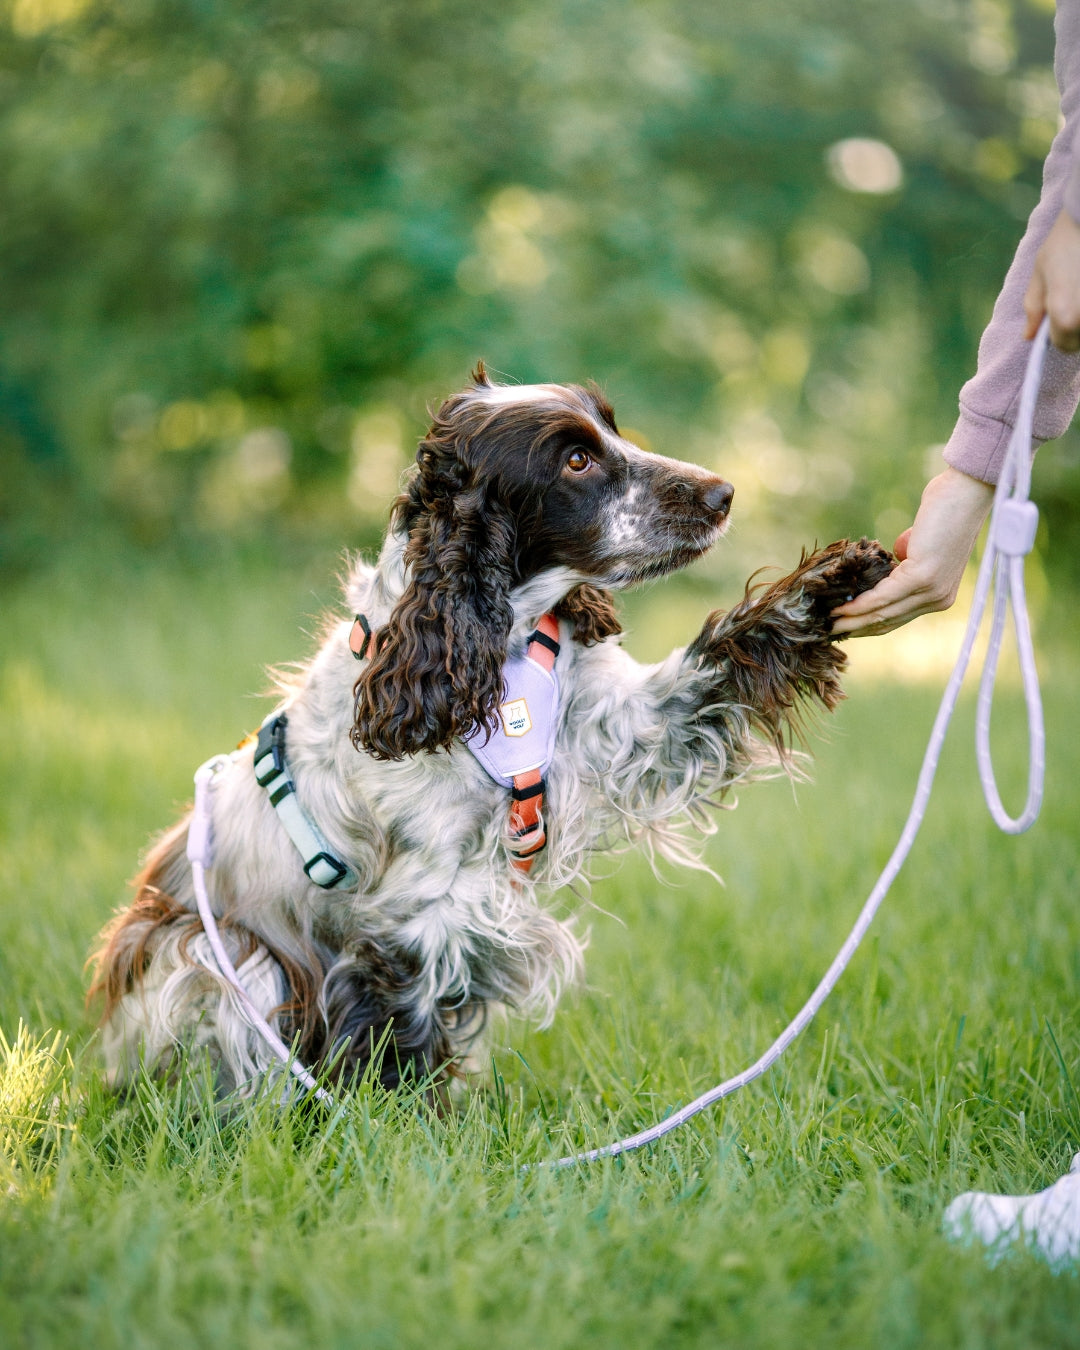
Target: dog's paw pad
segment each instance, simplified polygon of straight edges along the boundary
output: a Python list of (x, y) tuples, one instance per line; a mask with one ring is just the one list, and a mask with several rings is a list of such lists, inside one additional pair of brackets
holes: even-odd
[(875, 586), (894, 569), (897, 560), (878, 542), (864, 537), (856, 541), (840, 540), (821, 550), (808, 560), (804, 581), (813, 599), (815, 612), (823, 618), (832, 610)]

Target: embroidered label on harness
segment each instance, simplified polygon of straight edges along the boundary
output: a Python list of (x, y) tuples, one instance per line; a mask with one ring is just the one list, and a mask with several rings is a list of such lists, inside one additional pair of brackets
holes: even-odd
[(529, 712), (527, 701), (523, 697), (501, 704), (499, 709), (506, 735), (512, 737), (520, 737), (525, 735), (531, 730), (533, 725)]

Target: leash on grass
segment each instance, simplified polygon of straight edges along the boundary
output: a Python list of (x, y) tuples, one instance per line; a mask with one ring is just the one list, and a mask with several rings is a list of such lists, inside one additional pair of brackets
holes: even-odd
[[(1045, 764), (1045, 740), (1042, 708), (1024, 587), (1024, 557), (1032, 550), (1038, 525), (1038, 509), (1029, 499), (1033, 418), (1048, 341), (1049, 320), (1045, 318), (1034, 340), (1023, 383), (1019, 409), (993, 503), (986, 549), (978, 574), (975, 593), (962, 645), (939, 708), (918, 778), (912, 807), (898, 842), (841, 949), (802, 1009), (760, 1058), (741, 1073), (721, 1083), (650, 1128), (607, 1145), (560, 1158), (546, 1165), (562, 1168), (636, 1150), (659, 1139), (764, 1074), (809, 1024), (847, 967), (909, 853), (923, 820), (946, 733), (961, 689), (993, 582), (994, 598), (990, 636), (979, 689), (976, 714), (976, 745), (979, 773), (987, 805), (996, 824), (1006, 833), (1020, 834), (1036, 821), (1042, 801)], [(989, 738), (992, 699), (1009, 604), (1012, 610), (1029, 725), (1029, 765), (1027, 801), (1020, 815), (1012, 819), (1003, 808), (994, 773)]]
[[(636, 1150), (660, 1139), (711, 1106), (763, 1075), (809, 1024), (843, 974), (910, 851), (923, 820), (944, 741), (993, 584), (994, 592), (991, 631), (979, 689), (976, 717), (976, 749), (981, 782), (990, 814), (1003, 831), (1018, 835), (1036, 822), (1042, 800), (1045, 760), (1043, 716), (1024, 588), (1024, 557), (1032, 550), (1038, 523), (1038, 510), (1029, 499), (1033, 416), (1048, 342), (1049, 320), (1044, 320), (1034, 341), (1022, 388), (1019, 410), (994, 498), (986, 550), (980, 567), (965, 636), (936, 717), (917, 783), (913, 804), (899, 841), (837, 956), (799, 1013), (759, 1059), (739, 1074), (717, 1085), (654, 1126), (604, 1146), (533, 1165), (563, 1168)], [(334, 1101), (274, 1031), (247, 992), (223, 945), (207, 892), (205, 872), (212, 864), (211, 792), (216, 775), (230, 760), (218, 755), (202, 765), (195, 775), (195, 798), (187, 845), (199, 913), (220, 973), (245, 1020), (304, 1087), (328, 1104)], [(1012, 819), (1003, 808), (994, 773), (989, 738), (993, 693), (1008, 609), (1011, 603), (1029, 723), (1028, 797), (1021, 815)]]

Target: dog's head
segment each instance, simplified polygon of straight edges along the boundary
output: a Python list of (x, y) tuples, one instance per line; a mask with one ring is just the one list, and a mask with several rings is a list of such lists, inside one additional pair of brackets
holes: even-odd
[(407, 589), (380, 635), (378, 650), (357, 682), (354, 744), (383, 759), (447, 747), (477, 724), (494, 725), (516, 602), (531, 620), (558, 601), (581, 639), (592, 642), (618, 629), (606, 588), (622, 588), (682, 567), (712, 546), (726, 524), (733, 488), (702, 468), (646, 452), (619, 435), (611, 407), (596, 389), (570, 385), (499, 386), (491, 383), (481, 365), (471, 386), (443, 403), (417, 452), (417, 473), (394, 507), (391, 526), (406, 535)]

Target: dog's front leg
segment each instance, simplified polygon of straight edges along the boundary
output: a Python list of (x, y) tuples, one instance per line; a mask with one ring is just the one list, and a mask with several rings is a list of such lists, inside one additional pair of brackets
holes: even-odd
[[(831, 609), (876, 584), (895, 564), (878, 543), (841, 541), (804, 558), (792, 574), (770, 585), (749, 588), (743, 600), (727, 613), (711, 613), (693, 644), (652, 668), (639, 667), (619, 646), (605, 642), (578, 655), (580, 673), (569, 688), (567, 749), (616, 811), (618, 821), (633, 836), (638, 827), (659, 828), (657, 823), (720, 801), (731, 785), (785, 757), (802, 713), (815, 705), (830, 709), (842, 698), (839, 679), (846, 655), (830, 637)], [(607, 820), (604, 812), (579, 825), (583, 832)]]
[(878, 543), (864, 538), (856, 542), (841, 540), (804, 558), (791, 574), (767, 586), (749, 587), (743, 601), (726, 613), (713, 612), (684, 657), (700, 674), (698, 717), (704, 722), (725, 724), (730, 749), (738, 751), (733, 718), (741, 711), (748, 724), (781, 748), (798, 725), (802, 710), (815, 704), (831, 710), (842, 696), (839, 676), (846, 662), (845, 654), (830, 637), (832, 609), (877, 584), (896, 563)]

